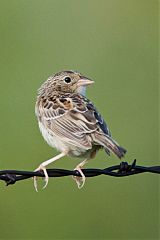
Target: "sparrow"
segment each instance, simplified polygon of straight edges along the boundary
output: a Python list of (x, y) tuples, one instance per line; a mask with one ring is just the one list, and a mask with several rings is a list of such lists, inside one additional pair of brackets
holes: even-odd
[[(93, 84), (95, 82), (76, 71), (68, 70), (70, 71), (62, 71), (50, 76), (42, 85), (39, 89), (35, 107), (35, 111), (38, 121), (39, 127), (43, 137), (50, 146), (57, 149), (60, 153), (52, 158), (41, 163), (39, 167), (34, 171), (43, 171), (45, 178), (45, 184), (43, 188), (47, 186), (49, 179), (46, 168), (51, 163), (67, 155), (68, 156), (78, 158), (82, 161), (76, 166), (75, 170), (79, 171), (81, 177), (73, 177), (79, 188), (83, 188), (85, 181), (85, 176), (81, 170), (86, 163), (91, 159), (95, 157), (97, 153), (100, 149), (104, 149), (107, 155), (110, 155), (110, 151), (120, 159), (125, 156), (126, 150), (122, 147), (112, 138), (110, 130), (99, 112), (94, 105), (86, 96), (86, 86)], [(37, 192), (37, 178), (34, 176), (34, 186)]]

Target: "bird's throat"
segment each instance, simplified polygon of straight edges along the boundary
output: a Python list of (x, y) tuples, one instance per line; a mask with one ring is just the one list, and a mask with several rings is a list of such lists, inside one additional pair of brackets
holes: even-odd
[(86, 86), (82, 86), (78, 87), (76, 92), (79, 94), (84, 95), (82, 96), (86, 96)]

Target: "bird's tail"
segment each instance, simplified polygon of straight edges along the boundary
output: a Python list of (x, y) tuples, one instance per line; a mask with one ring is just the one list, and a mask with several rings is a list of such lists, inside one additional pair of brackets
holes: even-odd
[(99, 144), (103, 146), (107, 154), (111, 153), (110, 152), (110, 151), (116, 155), (117, 157), (121, 159), (123, 156), (124, 158), (124, 156), (127, 151), (122, 147), (118, 145), (119, 144), (115, 142), (110, 136), (98, 133), (94, 133), (94, 136), (92, 136), (94, 141)]

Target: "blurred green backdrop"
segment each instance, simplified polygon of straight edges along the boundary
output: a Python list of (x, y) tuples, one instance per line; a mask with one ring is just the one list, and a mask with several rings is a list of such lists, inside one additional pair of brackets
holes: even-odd
[[(95, 85), (88, 88), (88, 97), (93, 101), (108, 123), (115, 139), (123, 145), (128, 151), (125, 160), (131, 162), (135, 157), (140, 165), (158, 165), (158, 59), (157, 55), (158, 45), (158, 0), (66, 0), (0, 0), (0, 67), (1, 71), (0, 118), (0, 169), (19, 169), (30, 170), (34, 169), (43, 161), (58, 153), (46, 144), (40, 134), (34, 114), (34, 107), (37, 89), (46, 78), (51, 74), (64, 69), (75, 69), (95, 80)], [(71, 177), (50, 179), (48, 187), (41, 191), (42, 183), (40, 179), (39, 184), (40, 190), (37, 194), (33, 187), (33, 180), (28, 180), (6, 188), (4, 183), (0, 183), (0, 211), (1, 215), (0, 232), (0, 239), (155, 239), (159, 238), (158, 230), (159, 226), (158, 175), (144, 174), (119, 179), (103, 176), (87, 179), (86, 185), (82, 190), (78, 190)], [(120, 163), (113, 155), (109, 159), (104, 152), (100, 152), (97, 157), (86, 166), (102, 168)], [(77, 163), (76, 159), (63, 158), (49, 167), (73, 169)]]

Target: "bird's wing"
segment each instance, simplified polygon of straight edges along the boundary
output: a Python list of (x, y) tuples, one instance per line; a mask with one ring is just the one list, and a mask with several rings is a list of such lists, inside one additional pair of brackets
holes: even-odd
[(93, 104), (91, 104), (93, 103), (89, 101), (87, 104), (87, 108), (92, 110), (97, 121), (97, 123), (99, 126), (102, 132), (107, 135), (111, 137), (111, 133), (106, 123), (101, 115), (97, 110)]
[(36, 114), (39, 119), (52, 134), (52, 132), (59, 137), (71, 144), (88, 149), (92, 147), (91, 133), (96, 132), (97, 130), (107, 135), (110, 134), (108, 128), (103, 119), (98, 112), (92, 103), (86, 98), (81, 95), (77, 94), (66, 95), (60, 96), (54, 99), (42, 99), (37, 105), (36, 110), (37, 108)]

